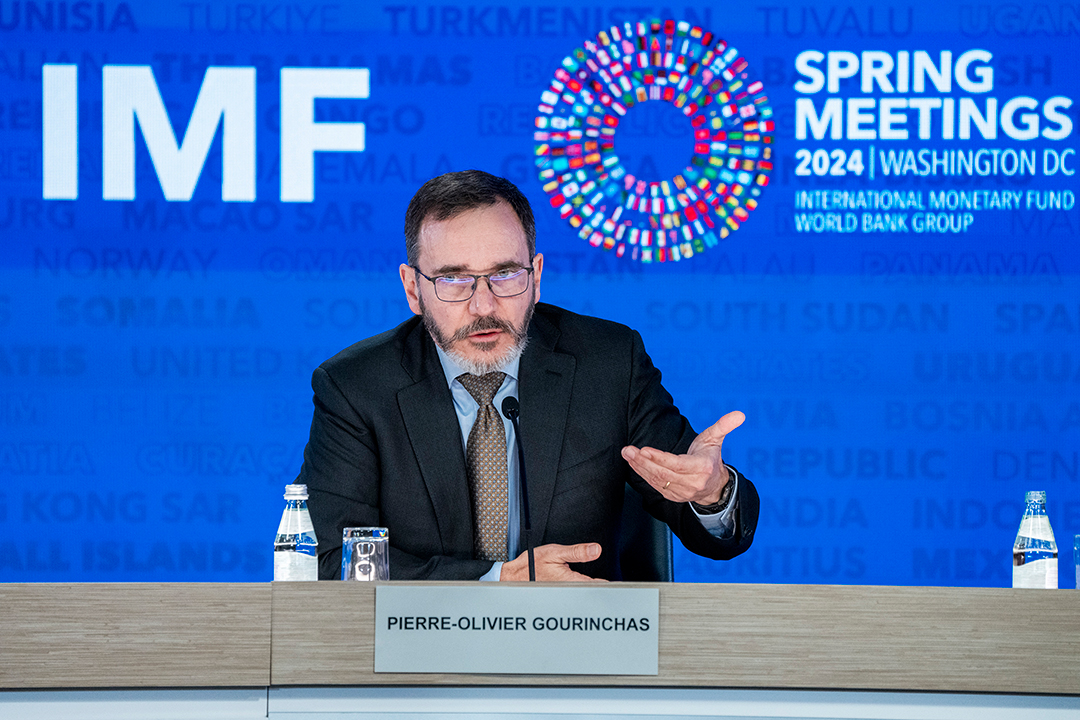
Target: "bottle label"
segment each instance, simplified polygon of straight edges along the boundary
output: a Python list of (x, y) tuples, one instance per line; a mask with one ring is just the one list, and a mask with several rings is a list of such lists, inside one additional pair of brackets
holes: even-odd
[(296, 552), (282, 551), (275, 551), (274, 556), (274, 581), (318, 581), (318, 562), (316, 557)]
[(1013, 588), (1035, 588), (1058, 589), (1058, 569), (1056, 559), (1041, 559), (1013, 567)]
[(1018, 537), (1025, 537), (1052, 542), (1054, 541), (1054, 535), (1050, 524), (1049, 519), (1046, 515), (1025, 515), (1022, 520), (1018, 534)]

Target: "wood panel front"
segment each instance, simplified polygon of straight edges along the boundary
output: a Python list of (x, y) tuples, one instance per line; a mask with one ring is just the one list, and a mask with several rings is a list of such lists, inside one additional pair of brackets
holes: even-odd
[(176, 584), (0, 584), (0, 688), (230, 687), (320, 685), (568, 685), (893, 690), (1080, 695), (1080, 592), (1000, 589), (753, 585), (661, 584), (660, 663), (658, 676), (549, 676), (374, 673), (374, 585), (362, 583)]
[(270, 684), (270, 651), (271, 588), (269, 584), (158, 583), (118, 584), (0, 584), (0, 688), (201, 687), (255, 687)]
[(374, 586), (362, 583), (275, 584), (272, 683), (276, 685), (591, 685), (942, 691), (960, 692), (1080, 694), (1080, 592), (997, 589), (837, 586), (661, 584), (660, 665), (659, 676), (540, 676), (417, 674), (374, 674)]

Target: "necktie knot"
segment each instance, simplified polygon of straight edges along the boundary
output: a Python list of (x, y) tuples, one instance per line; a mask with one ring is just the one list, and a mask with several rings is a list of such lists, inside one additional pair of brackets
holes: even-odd
[(457, 379), (481, 407), (491, 404), (495, 395), (498, 391), (506, 376), (503, 372), (492, 372), (481, 376), (472, 375), (467, 373), (460, 375)]

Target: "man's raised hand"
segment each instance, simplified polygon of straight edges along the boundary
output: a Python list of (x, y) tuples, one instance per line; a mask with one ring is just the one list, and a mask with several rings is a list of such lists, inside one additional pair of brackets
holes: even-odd
[(667, 499), (676, 502), (696, 502), (703, 505), (708, 505), (718, 502), (724, 488), (730, 480), (730, 475), (723, 463), (721, 449), (725, 437), (745, 421), (745, 415), (738, 410), (725, 415), (697, 436), (685, 454), (677, 455), (648, 447), (640, 448), (629, 446), (623, 448), (622, 455), (634, 471)]

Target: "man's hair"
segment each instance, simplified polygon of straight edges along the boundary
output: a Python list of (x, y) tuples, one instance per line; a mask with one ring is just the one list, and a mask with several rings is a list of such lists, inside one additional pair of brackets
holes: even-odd
[(535, 222), (531, 207), (527, 199), (515, 185), (507, 180), (479, 170), (469, 170), (443, 174), (428, 181), (416, 192), (407, 209), (404, 228), (408, 264), (414, 267), (418, 265), (420, 232), (423, 223), (428, 220), (443, 221), (477, 208), (491, 206), (502, 200), (511, 206), (521, 223), (525, 236), (530, 260), (535, 254)]

